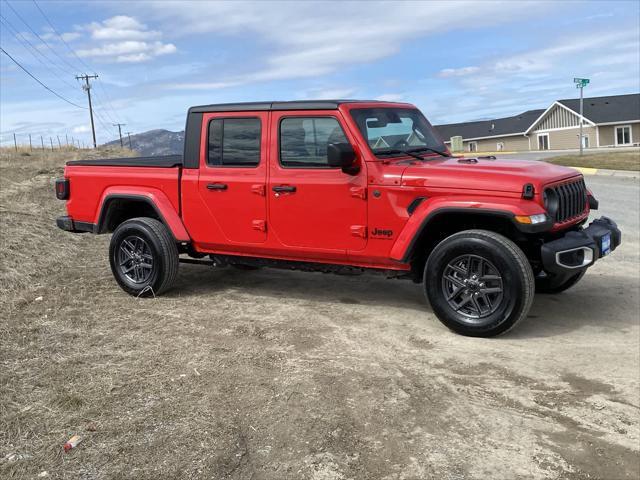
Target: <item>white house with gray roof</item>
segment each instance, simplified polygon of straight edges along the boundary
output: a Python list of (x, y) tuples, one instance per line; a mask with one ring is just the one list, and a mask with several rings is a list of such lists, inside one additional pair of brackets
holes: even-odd
[[(579, 148), (579, 99), (566, 99), (553, 102), (547, 109), (530, 110), (515, 116), (496, 119), (435, 126), (447, 144), (451, 144), (451, 138), (458, 136), (462, 137), (464, 151), (527, 151), (575, 149)], [(613, 96), (585, 98), (583, 102), (583, 148), (616, 147), (640, 146), (640, 94), (629, 94)]]

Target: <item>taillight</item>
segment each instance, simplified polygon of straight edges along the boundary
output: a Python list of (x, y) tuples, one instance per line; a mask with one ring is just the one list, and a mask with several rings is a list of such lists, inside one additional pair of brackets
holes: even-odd
[(68, 179), (57, 179), (55, 185), (56, 197), (61, 200), (68, 200), (70, 192)]

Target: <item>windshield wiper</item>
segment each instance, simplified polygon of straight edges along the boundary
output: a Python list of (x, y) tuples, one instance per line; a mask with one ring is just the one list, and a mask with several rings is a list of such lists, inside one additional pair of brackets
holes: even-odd
[[(450, 158), (452, 156), (448, 154), (439, 150), (429, 147), (424, 146), (426, 147), (421, 147), (414, 149), (410, 150), (411, 152), (428, 151), (438, 154), (446, 158)], [(405, 151), (406, 154), (410, 151)]]
[(383, 155), (404, 154), (410, 156), (419, 160), (423, 160), (423, 157), (412, 151), (407, 150), (393, 149), (389, 149), (391, 150), (386, 150), (381, 152), (377, 152), (376, 155)]
[(421, 152), (428, 151), (436, 153), (446, 158), (450, 158), (451, 156), (445, 153), (433, 148), (427, 147), (421, 147), (408, 150), (394, 149), (387, 150), (375, 153), (377, 155), (400, 154), (404, 154), (420, 160), (425, 160), (423, 156), (420, 155), (416, 152)]

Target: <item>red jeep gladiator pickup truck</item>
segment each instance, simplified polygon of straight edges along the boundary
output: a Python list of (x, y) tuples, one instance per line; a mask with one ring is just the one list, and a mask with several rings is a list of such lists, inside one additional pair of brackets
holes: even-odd
[(183, 156), (70, 161), (56, 185), (57, 198), (65, 200), (68, 215), (58, 218), (57, 225), (68, 232), (113, 233), (108, 256), (114, 277), (123, 290), (132, 295), (157, 295), (172, 287), (180, 262), (249, 268), (265, 266), (339, 273), (372, 271), (422, 282), (433, 311), (448, 328), (465, 335), (488, 337), (505, 332), (527, 315), (535, 292), (558, 293), (576, 284), (590, 265), (619, 246), (622, 235), (614, 222), (604, 216), (583, 227), (597, 203), (578, 171), (537, 161), (497, 160), (493, 157), (462, 158), (453, 156), (420, 110), (409, 103), (341, 100), (225, 104), (192, 107), (188, 112)]

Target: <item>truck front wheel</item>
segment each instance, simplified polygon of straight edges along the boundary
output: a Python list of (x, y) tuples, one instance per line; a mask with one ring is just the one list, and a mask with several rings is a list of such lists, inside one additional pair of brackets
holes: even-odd
[(148, 296), (161, 294), (172, 286), (177, 275), (179, 258), (176, 244), (170, 232), (165, 225), (153, 218), (141, 217), (127, 220), (116, 228), (111, 239), (109, 254), (111, 269), (116, 280), (122, 289), (129, 294), (137, 296)]
[(426, 294), (436, 315), (445, 326), (462, 335), (481, 337), (492, 337), (506, 332), (527, 315), (534, 297), (535, 283), (531, 267), (522, 250), (506, 237), (490, 231), (480, 230), (467, 230), (450, 236), (437, 245), (429, 257), (424, 272), (424, 283)]

